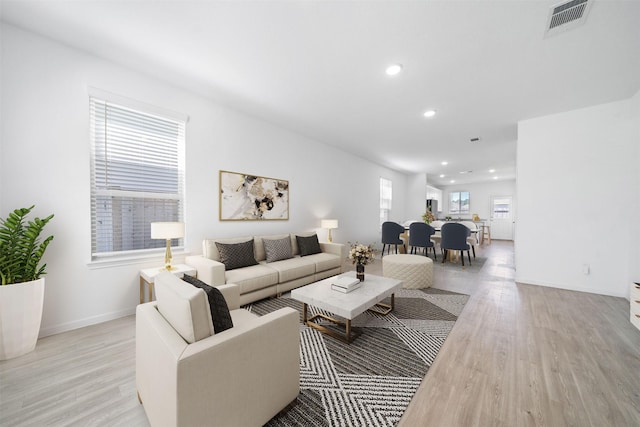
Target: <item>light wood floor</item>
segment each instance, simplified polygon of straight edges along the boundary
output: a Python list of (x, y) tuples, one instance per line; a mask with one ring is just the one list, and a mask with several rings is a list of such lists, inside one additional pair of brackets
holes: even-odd
[[(435, 287), (472, 295), (469, 301), (400, 423), (401, 426), (640, 426), (640, 333), (628, 321), (629, 304), (625, 299), (514, 284), (513, 244), (495, 241), (480, 248), (477, 255), (488, 259), (480, 271), (453, 266), (435, 265)], [(0, 426), (52, 425), (148, 426), (147, 419), (136, 398), (134, 360), (134, 318), (132, 316), (41, 339), (34, 352), (17, 359), (0, 362)], [(367, 273), (379, 273), (382, 264), (378, 261), (367, 267)]]

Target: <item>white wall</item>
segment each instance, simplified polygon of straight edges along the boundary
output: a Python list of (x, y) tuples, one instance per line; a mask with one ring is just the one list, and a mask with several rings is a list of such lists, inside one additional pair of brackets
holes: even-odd
[(632, 99), (632, 113), (635, 117), (635, 134), (633, 137), (637, 148), (636, 167), (636, 178), (635, 191), (631, 195), (631, 203), (635, 201), (635, 205), (631, 205), (630, 210), (633, 214), (630, 227), (630, 234), (633, 238), (629, 252), (629, 281), (640, 283), (640, 244), (637, 243), (640, 236), (640, 220), (637, 219), (640, 212), (640, 173), (637, 169), (640, 168), (640, 90)]
[[(188, 251), (199, 254), (202, 238), (209, 237), (278, 233), (317, 229), (321, 241), (326, 239), (326, 230), (319, 229), (320, 219), (328, 217), (340, 219), (340, 228), (333, 231), (334, 241), (379, 242), (379, 177), (391, 179), (394, 185), (393, 215), (404, 218), (405, 196), (399, 189), (407, 187), (405, 176), (265, 122), (229, 109), (145, 75), (2, 23), (1, 34), (1, 69), (0, 197), (1, 217), (16, 208), (36, 204), (36, 213), (41, 216), (54, 212), (55, 216), (47, 231), (56, 236), (45, 257), (48, 269), (41, 336), (131, 314), (138, 302), (138, 269), (160, 265), (163, 256), (161, 252), (154, 258), (124, 265), (96, 267), (90, 264), (89, 138), (88, 87), (94, 87), (188, 115), (186, 158), (186, 246)], [(218, 173), (220, 169), (257, 174), (290, 180), (290, 221), (218, 222)]]
[(407, 177), (406, 202), (405, 217), (397, 222), (401, 224), (408, 220), (421, 220), (426, 210), (426, 192), (427, 194), (426, 186), (427, 180), (426, 173), (416, 174)]
[[(638, 131), (640, 117), (637, 99), (631, 99), (519, 122), (518, 129), (517, 169), (518, 214), (516, 247), (516, 281), (521, 282), (619, 296), (628, 296), (630, 276), (638, 274), (638, 229), (637, 224), (639, 189), (638, 165), (640, 141)], [(583, 274), (583, 265), (590, 266), (590, 274)]]
[(470, 195), (470, 213), (463, 215), (451, 215), (456, 218), (459, 216), (463, 218), (471, 218), (475, 212), (484, 220), (489, 220), (491, 208), (491, 196), (505, 196), (509, 195), (513, 196), (513, 207), (514, 221), (517, 217), (517, 197), (515, 180), (495, 180), (497, 181), (469, 184), (460, 184), (445, 186), (441, 187), (443, 192), (443, 202), (442, 211), (439, 217), (443, 218), (449, 214), (449, 193), (459, 191), (469, 191)]

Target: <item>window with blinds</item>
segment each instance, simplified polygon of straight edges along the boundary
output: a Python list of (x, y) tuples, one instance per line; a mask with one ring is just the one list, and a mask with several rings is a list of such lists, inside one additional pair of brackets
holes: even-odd
[[(91, 160), (91, 193), (92, 259), (114, 255), (123, 255), (127, 252), (166, 247), (165, 241), (150, 238), (150, 223), (157, 221), (183, 221), (185, 121), (141, 111), (91, 96), (90, 100)], [(179, 246), (183, 244), (180, 238), (172, 243)]]
[(392, 205), (392, 181), (384, 178), (380, 178), (380, 225), (386, 221), (388, 221), (389, 215)]

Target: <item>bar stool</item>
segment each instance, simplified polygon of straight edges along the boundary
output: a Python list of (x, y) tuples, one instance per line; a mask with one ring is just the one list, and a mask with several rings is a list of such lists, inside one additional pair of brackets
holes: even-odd
[(486, 225), (482, 225), (481, 227), (482, 229), (482, 233), (481, 240), (483, 243), (485, 238), (488, 239), (488, 243), (490, 244), (491, 243), (491, 239), (490, 226)]

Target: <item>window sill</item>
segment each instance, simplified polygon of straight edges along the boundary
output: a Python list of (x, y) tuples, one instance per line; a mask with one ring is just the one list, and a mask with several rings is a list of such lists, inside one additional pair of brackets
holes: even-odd
[[(161, 251), (155, 252), (146, 252), (141, 254), (116, 255), (99, 257), (87, 263), (88, 269), (98, 269), (116, 267), (130, 265), (140, 265), (147, 264), (150, 262), (155, 262), (159, 265), (163, 264), (165, 251), (163, 248)], [(176, 258), (180, 259), (187, 255), (191, 255), (191, 252), (184, 249), (177, 249), (172, 249), (173, 260), (176, 264)]]

